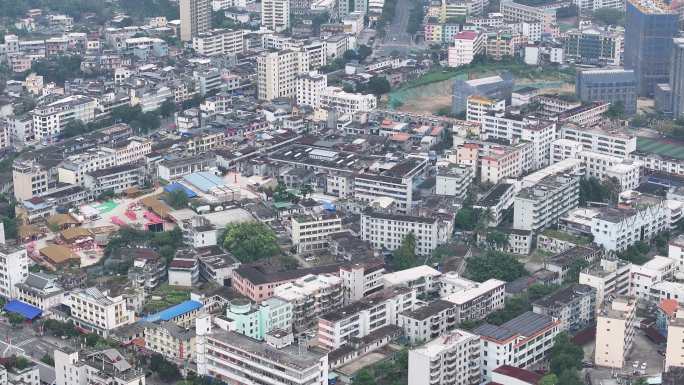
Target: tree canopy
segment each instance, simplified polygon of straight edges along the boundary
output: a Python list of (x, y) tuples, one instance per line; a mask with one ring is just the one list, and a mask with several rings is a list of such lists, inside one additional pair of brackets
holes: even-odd
[(522, 263), (509, 254), (492, 250), (488, 250), (485, 254), (471, 257), (467, 260), (466, 275), (475, 281), (482, 282), (488, 279), (493, 278), (509, 282), (529, 274)]
[(270, 258), (280, 253), (280, 249), (277, 243), (277, 236), (268, 226), (260, 222), (253, 221), (241, 223), (232, 223), (227, 226), (223, 245), (228, 250), (238, 259), (244, 263), (251, 262), (266, 258)]
[(624, 26), (625, 13), (622, 10), (614, 8), (601, 8), (594, 11), (592, 15), (593, 20), (601, 24), (609, 25)]
[(187, 194), (183, 190), (179, 189), (170, 192), (166, 194), (166, 200), (173, 208), (177, 209), (186, 208), (189, 202)]
[(416, 239), (414, 233), (410, 232), (403, 238), (401, 246), (393, 252), (392, 264), (393, 270), (402, 270), (410, 268), (415, 266), (417, 262), (415, 250), (416, 246)]
[[(554, 340), (554, 344), (551, 350), (550, 359), (550, 368), (551, 372), (559, 376), (559, 381), (566, 372), (580, 370), (582, 367), (582, 360), (584, 356), (584, 353), (582, 348), (571, 341), (569, 336), (565, 331), (557, 335)], [(569, 375), (566, 377), (570, 378), (573, 376)]]

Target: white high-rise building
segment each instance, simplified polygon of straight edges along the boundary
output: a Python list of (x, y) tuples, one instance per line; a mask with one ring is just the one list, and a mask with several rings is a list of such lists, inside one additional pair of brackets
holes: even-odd
[(315, 73), (302, 74), (297, 79), (296, 101), (299, 106), (309, 106), (316, 110), (321, 108), (321, 95), (327, 86), (327, 75)]
[(95, 110), (97, 103), (94, 99), (81, 95), (73, 95), (39, 107), (33, 110), (33, 123), (35, 138), (38, 140), (49, 140), (60, 134), (69, 122), (79, 120), (84, 123), (92, 122), (95, 118)]
[(115, 349), (107, 349), (90, 352), (83, 351), (81, 352), (67, 348), (54, 350), (55, 385), (79, 385), (88, 383), (95, 385), (145, 385), (145, 371), (131, 365), (121, 353)]
[(208, 31), (211, 27), (211, 8), (212, 10), (211, 0), (179, 0), (180, 6), (181, 31), (180, 36), (182, 41), (192, 41), (193, 37)]
[(16, 285), (24, 282), (28, 276), (29, 260), (26, 249), (22, 247), (16, 247), (0, 244), (0, 296), (10, 299), (18, 297), (18, 289)]
[(617, 369), (622, 369), (625, 365), (627, 357), (630, 352), (635, 332), (635, 326), (636, 302), (633, 298), (624, 296), (619, 296), (610, 303), (606, 303), (605, 307), (597, 316), (595, 351), (595, 356), (594, 361), (597, 366), (606, 367)]
[(281, 51), (264, 53), (257, 57), (257, 81), (258, 99), (270, 101), (276, 98), (295, 98), (297, 89), (297, 75), (303, 72), (303, 68), (308, 68), (308, 65), (304, 66), (302, 53), (292, 50), (283, 50)]
[(437, 338), (419, 347), (409, 351), (408, 384), (415, 384), (464, 385), (479, 384), (481, 379), (480, 372), (480, 356), (481, 352), (479, 336), (462, 330), (457, 329), (451, 333)]
[(280, 32), (289, 28), (290, 26), (290, 4), (289, 0), (262, 0), (261, 5), (261, 25), (268, 29), (276, 32)]

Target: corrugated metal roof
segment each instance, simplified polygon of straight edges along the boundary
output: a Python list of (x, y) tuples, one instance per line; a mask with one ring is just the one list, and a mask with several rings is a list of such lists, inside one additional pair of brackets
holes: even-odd
[(4, 306), (4, 310), (9, 312), (16, 313), (21, 315), (27, 319), (32, 320), (38, 317), (42, 314), (42, 310), (36, 307), (18, 300), (12, 300)]
[(192, 300), (188, 300), (179, 304), (166, 309), (159, 312), (143, 318), (143, 321), (151, 322), (164, 321), (168, 321), (179, 316), (201, 308), (203, 306), (200, 302)]

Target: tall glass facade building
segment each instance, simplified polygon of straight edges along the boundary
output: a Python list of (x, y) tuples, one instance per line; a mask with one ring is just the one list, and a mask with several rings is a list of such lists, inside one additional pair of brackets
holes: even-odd
[(628, 0), (626, 6), (626, 14), (624, 52), (624, 68), (634, 70), (637, 78), (639, 96), (652, 96), (657, 83), (668, 83), (673, 38), (678, 32), (678, 15), (664, 3), (658, 0)]

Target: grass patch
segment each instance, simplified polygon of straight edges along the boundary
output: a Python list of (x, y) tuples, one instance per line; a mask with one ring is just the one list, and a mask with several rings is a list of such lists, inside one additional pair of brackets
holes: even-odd
[(569, 233), (551, 229), (546, 229), (542, 234), (546, 236), (568, 242), (571, 242), (578, 245), (586, 245), (591, 243), (590, 238), (582, 236), (577, 236)]
[(143, 309), (143, 313), (155, 313), (190, 299), (190, 292), (185, 289), (178, 288), (164, 284), (155, 289), (151, 294), (150, 297), (159, 297), (159, 299), (152, 299), (146, 303)]

